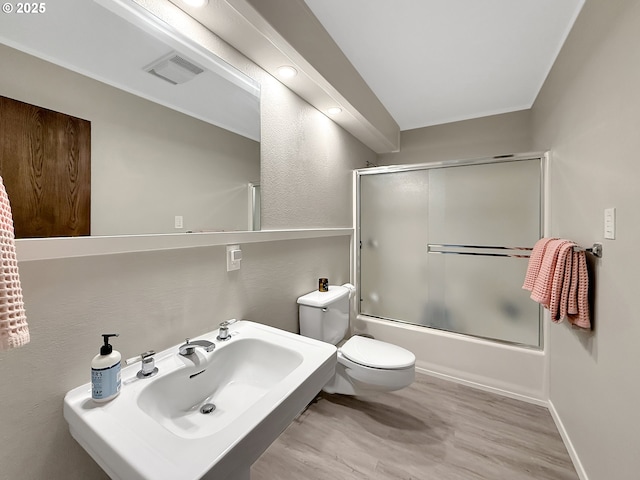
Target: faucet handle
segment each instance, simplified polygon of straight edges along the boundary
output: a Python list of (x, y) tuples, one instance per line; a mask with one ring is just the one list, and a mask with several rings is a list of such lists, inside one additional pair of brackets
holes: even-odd
[(128, 365), (141, 361), (141, 370), (137, 373), (137, 377), (141, 379), (148, 378), (158, 373), (158, 369), (155, 365), (155, 360), (153, 356), (156, 352), (152, 350), (149, 350), (129, 359), (125, 360), (125, 364)]
[(219, 332), (216, 340), (223, 341), (227, 340), (231, 338), (228, 327), (232, 324), (236, 322), (236, 319), (230, 319), (219, 324)]
[(140, 361), (144, 361), (146, 358), (151, 357), (157, 353), (153, 350), (149, 350), (138, 355), (125, 360), (125, 365), (130, 365)]

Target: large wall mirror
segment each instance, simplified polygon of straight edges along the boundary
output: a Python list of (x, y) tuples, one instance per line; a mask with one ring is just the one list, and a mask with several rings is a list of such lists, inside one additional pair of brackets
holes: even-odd
[[(140, 21), (140, 8), (134, 2), (117, 0), (56, 0), (47, 4), (44, 13), (0, 14), (0, 95), (91, 121), (91, 235), (102, 236), (200, 232), (259, 230), (260, 135), (259, 84), (197, 45), (192, 44), (159, 21)], [(127, 5), (124, 15), (113, 8), (114, 4)]]

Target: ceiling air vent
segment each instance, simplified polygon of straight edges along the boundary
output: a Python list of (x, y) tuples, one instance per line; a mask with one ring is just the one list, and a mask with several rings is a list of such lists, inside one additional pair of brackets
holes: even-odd
[(185, 83), (204, 71), (205, 70), (175, 52), (173, 52), (155, 61), (144, 68), (144, 70), (174, 85)]

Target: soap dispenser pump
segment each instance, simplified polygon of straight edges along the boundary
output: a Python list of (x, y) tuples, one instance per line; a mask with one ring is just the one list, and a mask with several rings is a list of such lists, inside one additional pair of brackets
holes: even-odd
[(100, 353), (94, 357), (91, 363), (92, 398), (97, 402), (105, 402), (110, 400), (117, 396), (120, 392), (121, 386), (121, 354), (113, 349), (109, 342), (109, 338), (120, 336), (117, 334), (102, 334), (104, 342), (100, 349)]

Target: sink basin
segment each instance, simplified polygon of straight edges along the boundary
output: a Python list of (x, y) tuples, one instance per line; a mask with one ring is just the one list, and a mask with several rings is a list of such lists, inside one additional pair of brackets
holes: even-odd
[(312, 399), (333, 375), (336, 362), (336, 348), (332, 345), (249, 321), (239, 321), (230, 327), (231, 337), (228, 341), (216, 341), (217, 330), (198, 337), (216, 343), (216, 348), (209, 353), (199, 349), (188, 357), (178, 356), (178, 345), (154, 356), (160, 373), (151, 378), (139, 379), (136, 374), (140, 368), (139, 364), (122, 369), (122, 393), (112, 401), (100, 404), (92, 401), (90, 383), (69, 391), (64, 400), (64, 414), (72, 435), (113, 479), (132, 480), (249, 479), (250, 466)]
[[(257, 338), (238, 338), (211, 354), (211, 360), (206, 367), (190, 376), (181, 369), (165, 375), (152, 383), (142, 391), (137, 401), (139, 408), (174, 434), (186, 438), (199, 438), (211, 435), (226, 427), (265, 395), (275, 386), (295, 370), (303, 362), (303, 356), (299, 352)], [(209, 404), (215, 407), (211, 412), (204, 414), (200, 410)]]

